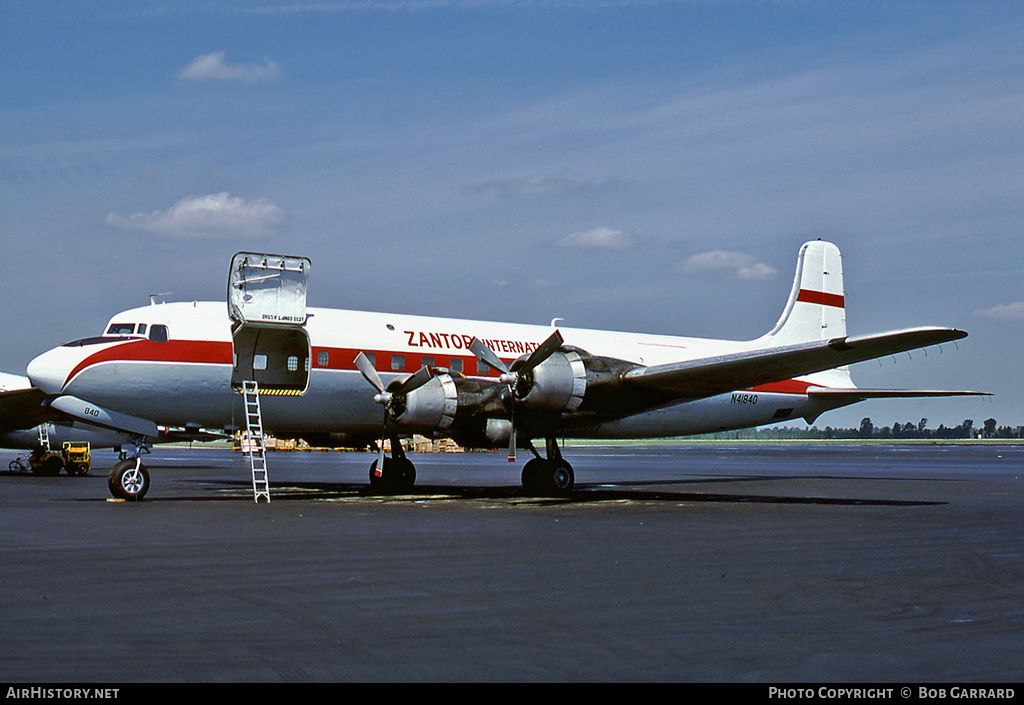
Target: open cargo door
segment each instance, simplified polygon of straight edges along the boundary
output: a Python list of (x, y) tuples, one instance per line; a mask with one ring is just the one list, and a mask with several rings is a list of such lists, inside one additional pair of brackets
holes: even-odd
[(228, 306), (231, 319), (234, 356), (232, 387), (240, 391), (245, 381), (256, 381), (261, 393), (301, 395), (308, 389), (311, 363), (311, 346), (306, 327), (306, 294), (310, 263), (309, 258), (242, 252), (232, 258), (228, 288)]

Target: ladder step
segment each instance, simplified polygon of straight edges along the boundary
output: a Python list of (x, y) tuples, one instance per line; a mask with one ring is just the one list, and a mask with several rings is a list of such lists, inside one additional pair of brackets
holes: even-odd
[(249, 458), (253, 484), (254, 499), (257, 503), (261, 497), (265, 497), (269, 503), (270, 499), (268, 476), (266, 465), (265, 449), (258, 386), (255, 381), (243, 381), (243, 389), (247, 431), (247, 454)]

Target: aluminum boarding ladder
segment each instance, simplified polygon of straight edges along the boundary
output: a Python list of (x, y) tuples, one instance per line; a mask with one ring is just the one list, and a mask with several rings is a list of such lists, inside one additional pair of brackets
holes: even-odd
[(48, 423), (44, 423), (39, 426), (38, 431), (39, 445), (49, 452), (51, 450), (49, 436), (49, 429), (50, 425)]
[(266, 458), (258, 384), (254, 381), (243, 381), (243, 389), (248, 443), (246, 452), (249, 457), (253, 483), (254, 501), (258, 503), (262, 495), (269, 504), (270, 496)]

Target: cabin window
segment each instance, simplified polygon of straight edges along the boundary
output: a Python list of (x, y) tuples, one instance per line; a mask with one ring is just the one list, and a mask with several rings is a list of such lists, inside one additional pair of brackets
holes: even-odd
[(452, 357), (450, 364), (450, 369), (461, 374), (463, 370), (463, 362), (461, 358), (456, 358)]
[(394, 371), (401, 371), (405, 370), (405, 359), (404, 355), (398, 354), (393, 354), (391, 357), (391, 369)]
[(320, 350), (317, 354), (317, 362), (318, 366), (323, 367), (327, 367), (329, 364), (329, 352), (326, 350)]
[(138, 335), (143, 336), (146, 334), (147, 326), (147, 324), (139, 324), (138, 326), (137, 333)]
[(488, 375), (492, 369), (488, 365), (478, 358), (476, 367), (478, 375)]
[(435, 364), (435, 358), (432, 356), (421, 356), (421, 366), (426, 366), (433, 367)]
[(166, 342), (169, 340), (168, 329), (166, 325), (155, 324), (151, 326), (149, 334), (149, 339), (154, 342)]
[(267, 355), (263, 354), (255, 354), (253, 357), (253, 370), (266, 370), (268, 363), (268, 359)]
[(288, 371), (293, 372), (298, 370), (298, 356), (289, 356), (287, 359), (287, 367)]
[(376, 369), (376, 358), (375, 353), (364, 353), (365, 356), (369, 361), (372, 367)]

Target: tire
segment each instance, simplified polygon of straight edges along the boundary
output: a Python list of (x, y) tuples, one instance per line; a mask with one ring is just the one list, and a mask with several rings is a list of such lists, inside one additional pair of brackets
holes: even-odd
[(53, 477), (59, 475), (64, 468), (64, 463), (61, 457), (55, 455), (47, 458), (38, 468), (34, 469), (34, 474), (42, 476)]
[(384, 457), (383, 471), (379, 477), (377, 473), (377, 465), (380, 459), (374, 460), (370, 467), (369, 474), (369, 479), (371, 487), (374, 491), (387, 494), (404, 493), (411, 491), (415, 484), (416, 476), (414, 464), (406, 458), (397, 459)]
[(533, 458), (524, 465), (521, 478), (523, 488), (530, 495), (541, 493), (542, 482), (542, 475), (544, 471), (544, 464), (548, 461), (538, 458)]
[(79, 463), (70, 463), (65, 466), (65, 470), (69, 476), (83, 476), (87, 474), (89, 469), (88, 465)]
[(574, 473), (571, 465), (563, 460), (555, 462), (548, 477), (551, 489), (556, 494), (561, 495), (570, 493), (573, 489), (574, 485)]
[(117, 463), (111, 471), (108, 477), (108, 486), (112, 495), (116, 498), (128, 501), (141, 501), (148, 491), (150, 484), (148, 472), (144, 465), (139, 464), (136, 470), (137, 461), (133, 458)]
[(574, 486), (574, 474), (571, 465), (563, 460), (548, 460), (535, 457), (524, 466), (522, 476), (522, 483), (525, 491), (529, 494), (543, 496), (563, 496), (571, 492)]

